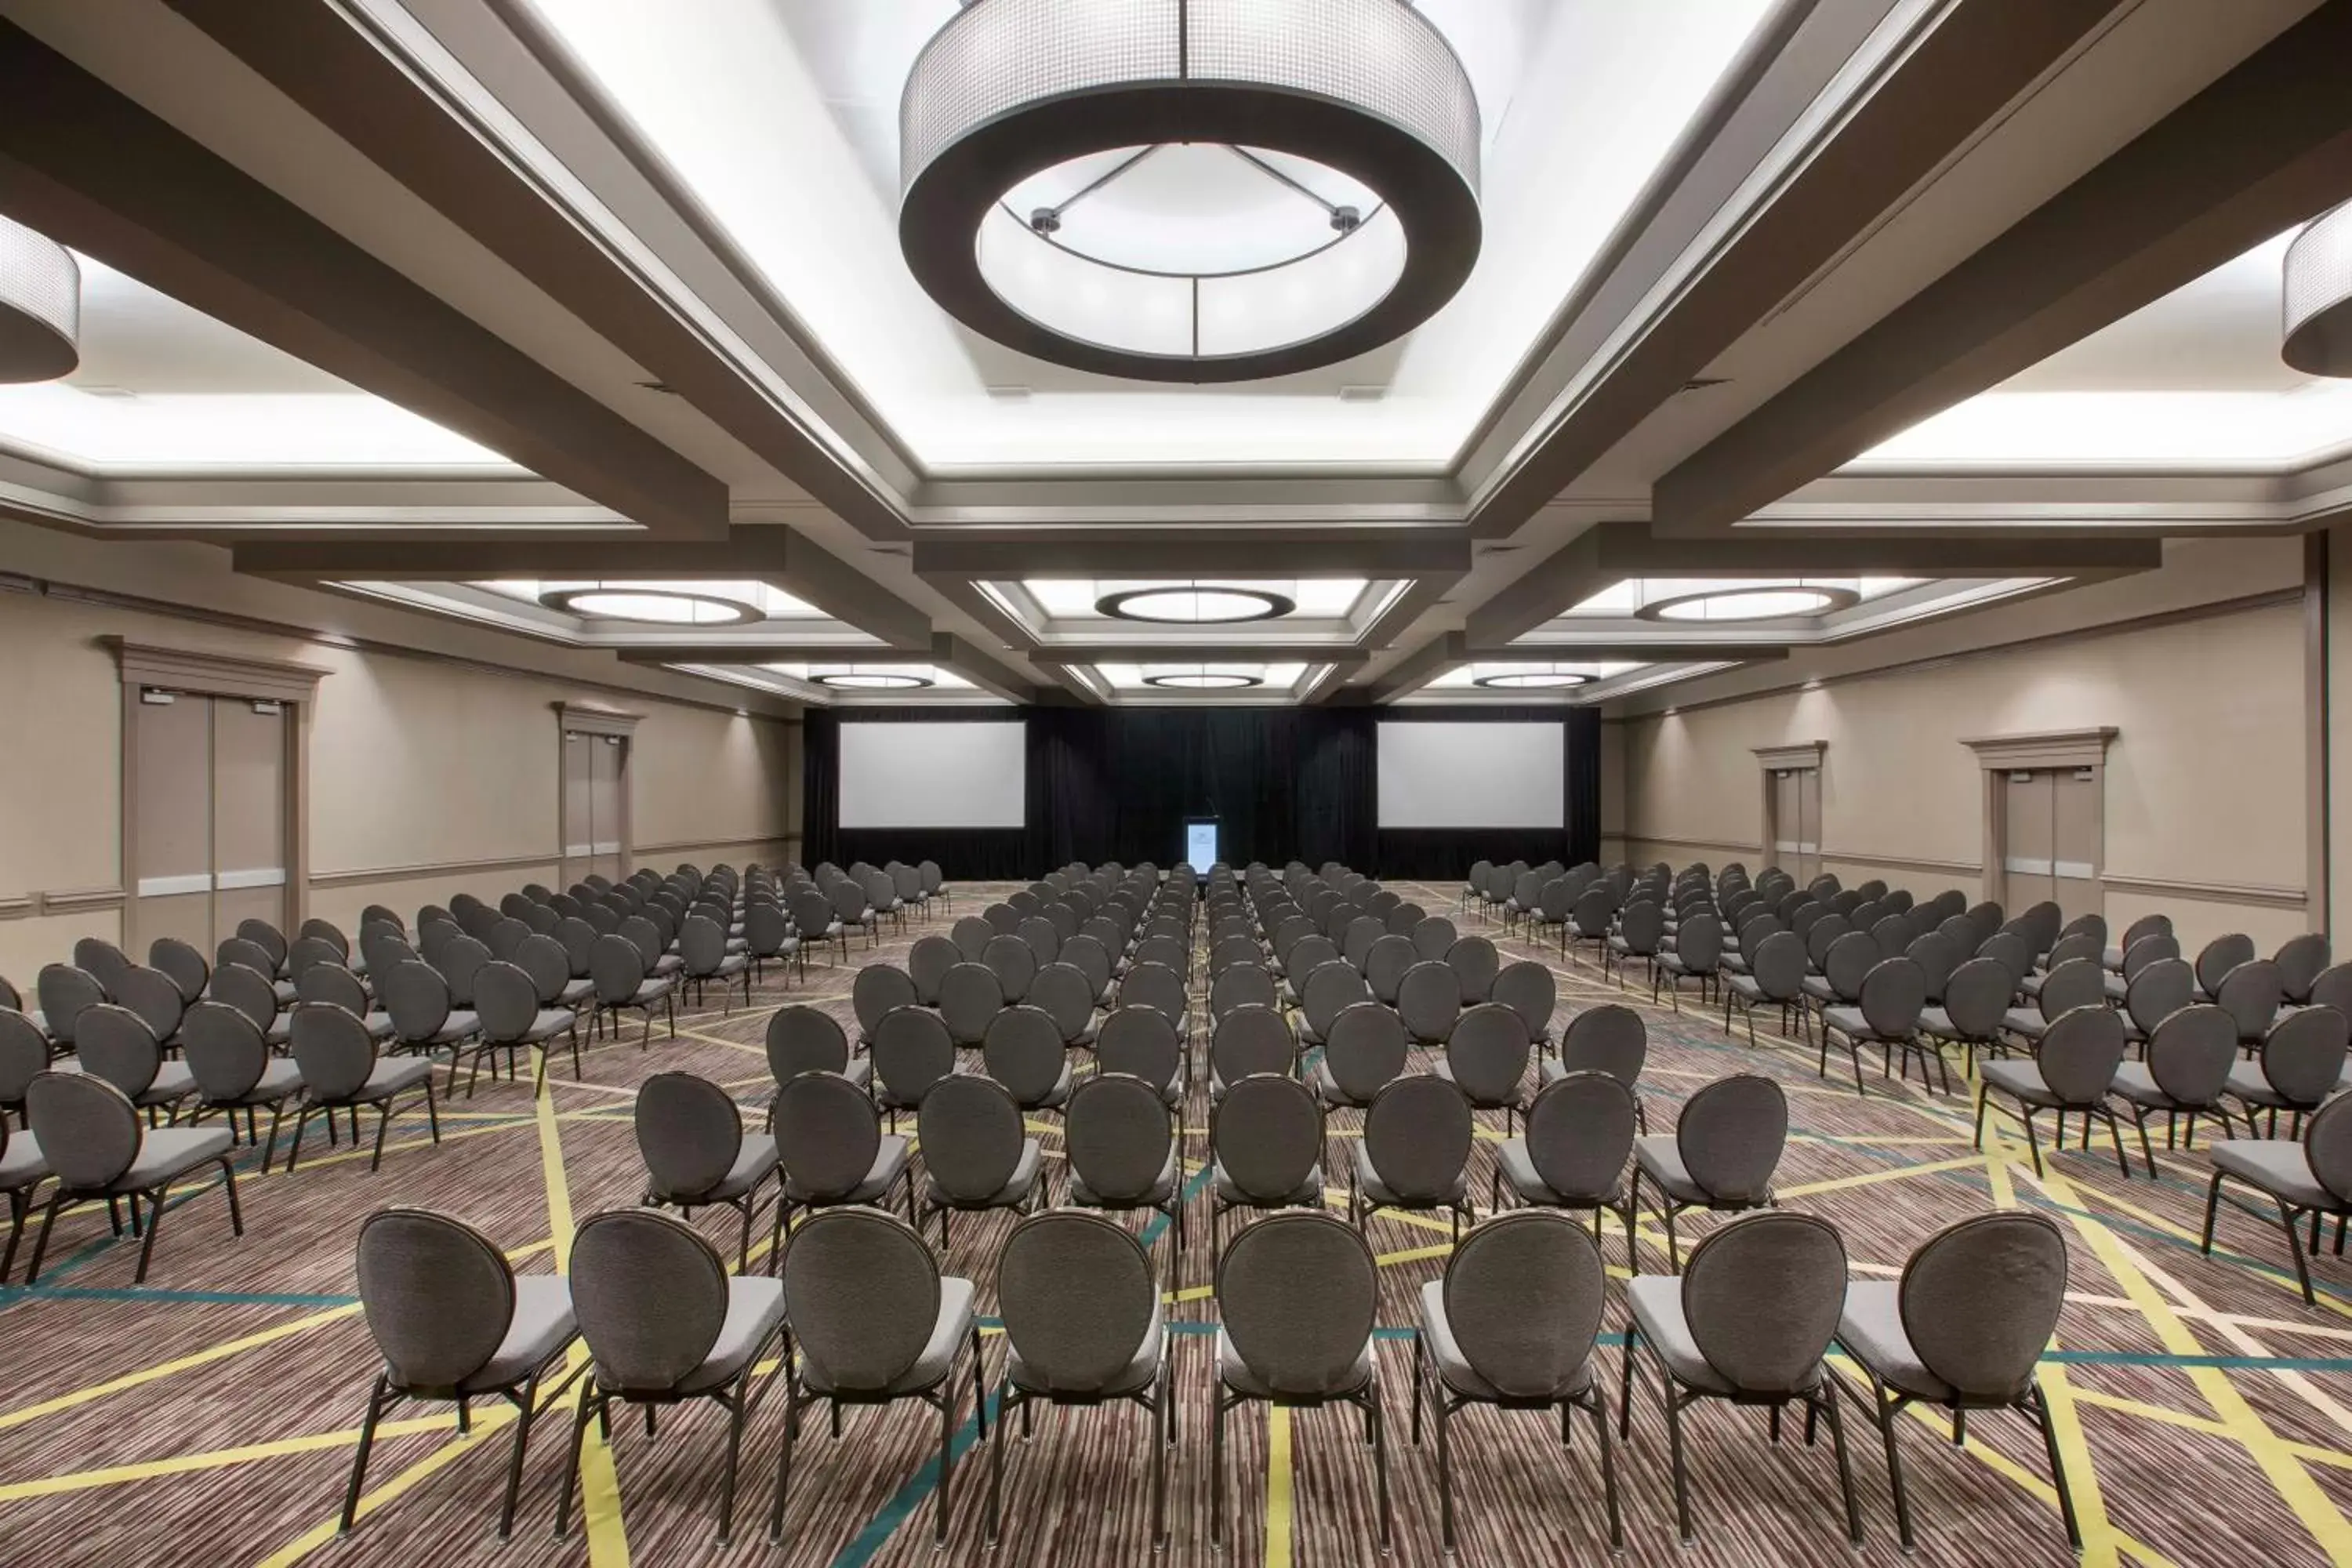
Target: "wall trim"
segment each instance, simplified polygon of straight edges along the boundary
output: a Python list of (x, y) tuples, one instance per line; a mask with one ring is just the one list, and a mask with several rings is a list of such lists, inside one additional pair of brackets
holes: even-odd
[(1722, 851), (1740, 856), (1749, 856), (1755, 854), (1756, 845), (1649, 833), (1629, 832), (1621, 837), (1627, 845), (1658, 845), (1679, 847)]
[(2119, 733), (2115, 726), (2097, 726), (2064, 730), (1962, 738), (1959, 742), (1973, 751), (1980, 765), (1986, 770), (2101, 768), (2108, 743)]
[(313, 701), (320, 681), (334, 672), (324, 667), (138, 643), (113, 634), (97, 639), (116, 655), (121, 681), (226, 697), (296, 702)]
[(0, 921), (27, 918), (37, 913), (38, 895), (29, 894), (0, 898)]
[(635, 847), (638, 855), (670, 854), (691, 849), (716, 849), (784, 844), (799, 840), (799, 834), (778, 833), (743, 837), (693, 838), (639, 845)]
[(505, 870), (561, 866), (561, 848), (551, 848), (546, 854), (464, 860), (402, 864), (312, 873), (308, 881), (314, 888), (351, 886), (373, 882), (404, 880), (440, 876), (464, 877)]
[(587, 734), (631, 737), (646, 715), (597, 706), (561, 700), (552, 703), (564, 731)]
[(38, 905), (37, 912), (45, 916), (89, 912), (122, 908), (126, 901), (126, 891), (121, 886), (58, 891), (46, 891), (34, 896)]
[(1822, 740), (1751, 748), (1761, 769), (1769, 772), (1817, 770), (1822, 766), (1828, 742)]
[(1833, 860), (1849, 863), (1973, 876), (1980, 876), (1985, 868), (1981, 862), (1937, 859), (1911, 856), (1886, 855), (1824, 848), (1818, 852), (1818, 858), (1825, 862)]
[(2305, 888), (2261, 884), (2230, 884), (2150, 878), (2106, 870), (2102, 876), (2107, 891), (2165, 895), (2206, 901), (2300, 910), (2309, 907), (2309, 895)]

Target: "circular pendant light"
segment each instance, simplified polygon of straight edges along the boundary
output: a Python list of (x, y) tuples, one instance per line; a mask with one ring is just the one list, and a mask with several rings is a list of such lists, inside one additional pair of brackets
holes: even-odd
[(931, 675), (903, 668), (863, 668), (852, 665), (839, 668), (812, 669), (810, 678), (814, 683), (836, 689), (857, 690), (901, 690), (929, 689), (936, 684)]
[(2284, 260), (2283, 360), (2291, 367), (2312, 375), (2352, 378), (2352, 203), (2345, 204), (2309, 224), (2290, 245)]
[(1186, 383), (1251, 381), (1327, 366), (1391, 342), (1436, 313), (1466, 280), (1480, 250), (1478, 105), (1468, 76), (1440, 30), (1401, 0), (984, 0), (966, 5), (933, 37), (910, 71), (900, 102), (901, 250), (916, 279), (948, 313), (992, 340), (1055, 363), (1131, 379)]
[(1496, 668), (1485, 673), (1478, 672), (1487, 667), (1474, 666), (1473, 685), (1482, 689), (1509, 690), (1540, 690), (1565, 689), (1587, 684), (1594, 678), (1589, 673), (1549, 665), (1546, 666)]
[(1235, 670), (1215, 670), (1202, 667), (1192, 670), (1168, 672), (1144, 676), (1144, 685), (1165, 689), (1221, 690), (1256, 688), (1265, 684), (1262, 677)]
[(1292, 614), (1297, 608), (1296, 598), (1265, 589), (1227, 584), (1187, 583), (1123, 590), (1100, 596), (1096, 603), (1097, 613), (1118, 619), (1164, 624), (1227, 624), (1273, 619)]
[(542, 605), (593, 620), (611, 620), (652, 625), (708, 626), (746, 624), (766, 618), (763, 611), (754, 605), (726, 597), (692, 585), (674, 585), (653, 582), (567, 582), (541, 584), (538, 599)]
[(1860, 584), (1853, 580), (1800, 579), (1643, 584), (1635, 615), (1641, 619), (1674, 623), (1727, 623), (1817, 616), (1851, 607), (1861, 601)]
[(0, 384), (52, 381), (71, 374), (79, 365), (79, 273), (77, 262), (68, 250), (30, 229), (0, 216)]

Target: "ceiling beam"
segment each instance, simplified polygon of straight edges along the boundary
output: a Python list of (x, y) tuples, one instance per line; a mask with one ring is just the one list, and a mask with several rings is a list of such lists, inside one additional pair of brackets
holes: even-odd
[(2352, 195), (2352, 92), (2346, 89), (2344, 62), (2352, 57), (2352, 0), (2327, 1), (1664, 476), (1654, 488), (1652, 515), (1661, 535), (1686, 537), (1725, 534), (1747, 517), (1936, 412), (1985, 390)]
[(1472, 643), (1489, 649), (1506, 647), (1591, 595), (1632, 577), (1676, 578), (1857, 574), (1990, 579), (2018, 577), (2107, 578), (2160, 566), (2162, 543), (2157, 539), (2038, 539), (1979, 532), (1970, 537), (1791, 535), (1777, 529), (1766, 535), (1741, 534), (1694, 547), (1690, 542), (1659, 538), (1643, 522), (1612, 521), (1595, 525), (1529, 569), (1468, 615), (1465, 628)]
[(932, 636), (929, 616), (788, 526), (735, 524), (719, 539), (667, 542), (604, 538), (557, 539), (526, 536), (460, 541), (246, 541), (232, 545), (233, 566), (238, 573), (307, 585), (333, 581), (466, 581), (504, 577), (611, 578), (671, 581), (740, 577), (761, 580), (895, 647), (928, 649)]
[[(1873, 229), (1885, 211), (1977, 136), (1986, 122), (2099, 31), (2115, 0), (1958, 0), (1911, 49), (1903, 52), (1753, 218), (1727, 241), (1638, 337), (1622, 346), (1589, 384), (1560, 401), (1507, 476), (1481, 497), (1472, 511), (1473, 531), (1483, 538), (1509, 534), (1717, 360), (1778, 303)], [(1596, 304), (1636, 292), (1620, 278), (1596, 287)], [(1818, 25), (1833, 29), (1840, 19), (1825, 11)], [(1631, 274), (1639, 258), (1628, 254), (1618, 265)]]
[(11, 22), (0, 25), (0, 211), (241, 331), (480, 444), (666, 538), (718, 538), (728, 525), (725, 484)]
[(907, 530), (893, 508), (730, 361), (709, 337), (663, 301), (624, 261), (564, 211), (488, 138), (437, 97), (425, 79), (351, 20), (347, 8), (320, 2), (256, 6), (247, 0), (166, 0), (207, 36), (617, 347), (670, 393), (681, 397), (833, 511), (875, 538), (903, 538)]
[(1285, 644), (1275, 642), (1233, 644), (1177, 642), (1162, 644), (1045, 645), (1024, 654), (1032, 664), (1093, 665), (1106, 662), (1139, 664), (1244, 663), (1286, 663), (1360, 665), (1370, 659), (1370, 650), (1360, 646), (1343, 644)]
[(1246, 529), (1156, 526), (1128, 529), (958, 529), (948, 538), (918, 538), (913, 547), (913, 568), (920, 576), (982, 580), (1061, 575), (1095, 577), (1384, 578), (1468, 571), (1472, 543), (1464, 530), (1450, 525), (1276, 531)]
[(923, 647), (881, 648), (859, 645), (813, 645), (741, 640), (698, 643), (638, 644), (616, 650), (621, 663), (635, 665), (761, 666), (772, 663), (852, 663), (862, 666), (939, 666), (963, 676), (976, 686), (1010, 702), (1034, 702), (1038, 689), (995, 658), (966, 639), (949, 632), (937, 632)]

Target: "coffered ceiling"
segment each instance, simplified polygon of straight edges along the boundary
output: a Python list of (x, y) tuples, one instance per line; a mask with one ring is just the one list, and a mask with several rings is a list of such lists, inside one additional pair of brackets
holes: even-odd
[[(234, 548), (237, 568), (821, 702), (1584, 701), (2152, 566), (2164, 533), (2308, 529), (2352, 502), (2352, 389), (2288, 372), (2276, 355), (2284, 237), (2352, 192), (2352, 0), (1417, 0), (1459, 57), (1479, 109), (1483, 248), (1461, 291), (1402, 340), (1319, 370), (1236, 384), (1128, 382), (1035, 360), (966, 329), (925, 296), (898, 248), (898, 95), (915, 55), (958, 10), (950, 0), (706, 0), (692, 18), (632, 0), (0, 0), (0, 208), (83, 258), (83, 363), (62, 383), (0, 388), (0, 510), (97, 536), (201, 538)], [(1241, 159), (1170, 155), (1088, 217), (1126, 246), (1171, 245), (1174, 219), (1239, 213), (1216, 243), (1239, 246), (1297, 218), (1280, 184)], [(1118, 614), (1155, 592), (1166, 615)]]

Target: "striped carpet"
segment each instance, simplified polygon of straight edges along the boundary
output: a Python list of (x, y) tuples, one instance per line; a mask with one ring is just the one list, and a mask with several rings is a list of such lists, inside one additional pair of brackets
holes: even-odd
[[(398, 1121), (380, 1174), (349, 1147), (308, 1147), (302, 1170), (242, 1181), (248, 1235), (233, 1244), (219, 1194), (198, 1190), (168, 1215), (147, 1287), (132, 1288), (133, 1247), (110, 1241), (102, 1212), (82, 1209), (61, 1224), (41, 1286), (0, 1289), (0, 1563), (80, 1564), (754, 1563), (835, 1568), (930, 1563), (938, 1422), (919, 1405), (851, 1412), (837, 1443), (819, 1417), (805, 1424), (782, 1548), (763, 1533), (782, 1424), (780, 1398), (749, 1426), (736, 1545), (719, 1548), (714, 1525), (725, 1417), (714, 1405), (670, 1414), (650, 1438), (633, 1416), (587, 1454), (585, 1518), (561, 1542), (549, 1531), (568, 1426), (560, 1409), (535, 1430), (516, 1540), (501, 1548), (493, 1531), (510, 1427), (494, 1413), (463, 1440), (444, 1411), (401, 1409), (377, 1446), (361, 1528), (338, 1543), (333, 1525), (375, 1359), (352, 1293), (352, 1237), (365, 1214), (392, 1203), (436, 1206), (480, 1226), (530, 1271), (553, 1268), (577, 1218), (636, 1200), (641, 1184), (630, 1121), (634, 1087), (655, 1070), (688, 1069), (726, 1084), (755, 1120), (771, 1089), (760, 1042), (767, 1013), (788, 998), (848, 1013), (849, 971), (817, 965), (788, 992), (772, 974), (752, 1007), (682, 1016), (677, 1038), (597, 1044), (578, 1083), (562, 1062), (545, 1098), (503, 1081), (446, 1110), (439, 1150), (417, 1116)], [(1778, 1182), (1783, 1202), (1835, 1222), (1858, 1276), (1893, 1277), (1916, 1243), (1942, 1223), (1994, 1205), (2032, 1206), (2058, 1219), (2071, 1241), (2070, 1299), (2043, 1376), (2059, 1420), (2092, 1563), (2352, 1563), (2352, 1265), (2316, 1261), (2321, 1307), (2303, 1307), (2274, 1224), (2226, 1209), (2212, 1260), (2196, 1254), (2204, 1156), (2158, 1150), (2159, 1181), (2121, 1180), (2106, 1146), (2063, 1153), (2037, 1179), (2011, 1126), (1983, 1156), (1969, 1148), (1967, 1102), (1873, 1077), (1864, 1100), (1789, 1041), (1732, 1042), (1703, 1010), (1655, 1008), (1545, 951), (1560, 973), (1562, 1017), (1604, 1000), (1638, 1000), (1652, 1024), (1645, 1095), (1655, 1131), (1699, 1084), (1736, 1070), (1769, 1072), (1790, 1089), (1794, 1128)], [(1651, 1382), (1636, 1384), (1632, 1442), (1619, 1449), (1630, 1560), (1736, 1565), (1839, 1560), (1845, 1552), (1829, 1446), (1768, 1445), (1764, 1412), (1700, 1405), (1686, 1422), (1699, 1544), (1686, 1554), (1675, 1542), (1663, 1413)], [(1230, 1561), (1250, 1564), (1351, 1564), (1373, 1560), (1371, 1456), (1351, 1411), (1268, 1415), (1251, 1407), (1228, 1427)], [(1034, 1439), (1006, 1449), (1006, 1562), (1105, 1565), (1149, 1561), (1147, 1416), (1121, 1408), (1038, 1413)], [(1607, 1542), (1592, 1430), (1580, 1419), (1565, 1455), (1542, 1417), (1473, 1410), (1454, 1429), (1462, 1558), (1513, 1565), (1599, 1556)], [(1923, 1563), (2062, 1563), (2068, 1559), (2036, 1432), (2014, 1416), (1979, 1417), (1959, 1448), (1931, 1414), (1902, 1433)], [(1415, 1292), (1444, 1268), (1444, 1226), (1381, 1215), (1368, 1232), (1383, 1266), (1381, 1377), (1390, 1411), (1397, 1561), (1440, 1561), (1434, 1452), (1404, 1442)], [(1174, 1304), (1183, 1428), (1171, 1489), (1171, 1562), (1208, 1563), (1211, 1288), (1200, 1200)], [(1879, 1436), (1850, 1404), (1848, 1427), (1870, 1562), (1899, 1561)], [(947, 1557), (982, 1562), (986, 1449), (972, 1442), (967, 1381)], [(960, 1217), (949, 1263), (992, 1310), (992, 1260), (1009, 1221)], [(1622, 1301), (1612, 1300), (1603, 1371), (1614, 1388)], [(1188, 1157), (1201, 1155), (1207, 1109), (1199, 1094), (1186, 1114)], [(1663, 1234), (1643, 1230), (1644, 1268), (1664, 1270)], [(912, 931), (856, 956), (901, 962)], [(731, 1255), (733, 1215), (719, 1211), (705, 1228)], [(1612, 1223), (1604, 1256), (1622, 1275), (1626, 1240)], [(1473, 1189), (1484, 1197), (1489, 1145), (1482, 1142)], [(1403, 888), (1436, 909), (1451, 893)], [(1693, 1215), (1685, 1243), (1716, 1222)]]

